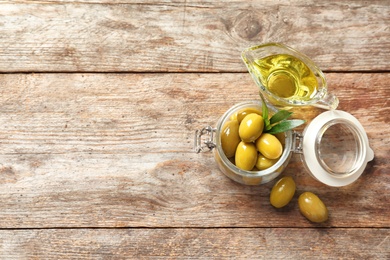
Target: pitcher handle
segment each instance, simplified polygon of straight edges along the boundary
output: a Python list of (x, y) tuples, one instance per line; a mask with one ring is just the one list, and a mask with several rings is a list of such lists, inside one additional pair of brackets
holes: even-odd
[(315, 103), (312, 104), (313, 106), (328, 110), (334, 110), (338, 107), (339, 101), (337, 97), (334, 94), (330, 93), (325, 93), (325, 95), (320, 100)]

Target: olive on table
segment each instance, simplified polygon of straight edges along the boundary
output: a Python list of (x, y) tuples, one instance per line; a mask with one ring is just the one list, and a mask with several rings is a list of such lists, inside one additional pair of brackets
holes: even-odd
[(255, 145), (252, 143), (247, 143), (243, 141), (241, 141), (238, 145), (236, 150), (235, 157), (235, 165), (239, 168), (243, 170), (247, 170), (249, 171), (253, 169), (256, 163), (257, 159), (257, 151)]
[(283, 151), (283, 147), (281, 143), (274, 135), (267, 133), (263, 133), (256, 141), (256, 146), (259, 152), (269, 159), (276, 159), (280, 157)]
[(309, 220), (313, 222), (318, 223), (325, 222), (328, 218), (328, 209), (318, 196), (311, 192), (303, 192), (299, 197), (298, 202), (300, 211), (302, 215), (303, 215)]
[(241, 140), (239, 136), (239, 131), (238, 133), (239, 125), (237, 121), (238, 120), (231, 120), (226, 123), (223, 128), (221, 135), (221, 142), (222, 148), (227, 158), (228, 157), (229, 158), (234, 156), (236, 151), (237, 146), (240, 142)]
[(243, 142), (253, 142), (257, 139), (259, 138), (263, 131), (264, 126), (264, 122), (263, 117), (255, 113), (251, 113), (251, 114), (246, 115), (242, 121), (241, 122), (239, 128), (239, 135)]
[(264, 156), (263, 155), (259, 153), (257, 160), (256, 165), (255, 165), (258, 170), (264, 170), (271, 167), (272, 166), (279, 160), (277, 159), (269, 159)]
[(295, 193), (296, 187), (295, 183), (292, 177), (288, 176), (281, 178), (273, 187), (270, 194), (270, 204), (276, 208), (281, 208), (285, 206), (290, 202), (293, 197)]

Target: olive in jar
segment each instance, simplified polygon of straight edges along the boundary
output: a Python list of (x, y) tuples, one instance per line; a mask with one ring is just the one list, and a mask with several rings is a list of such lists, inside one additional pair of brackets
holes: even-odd
[(257, 159), (257, 154), (258, 154), (255, 146), (253, 143), (249, 143), (242, 141), (238, 144), (235, 155), (235, 165), (239, 168), (243, 170), (247, 170), (249, 171), (253, 169), (256, 163)]
[(263, 131), (264, 126), (264, 122), (263, 117), (255, 113), (253, 113), (246, 115), (242, 120), (239, 127), (239, 135), (243, 142), (253, 142), (257, 139), (259, 138)]
[(236, 151), (237, 146), (240, 142), (241, 140), (238, 133), (239, 125), (237, 120), (231, 120), (226, 123), (223, 128), (221, 136), (221, 142), (222, 148), (227, 158), (228, 157), (229, 158), (234, 156)]
[(267, 158), (270, 159), (276, 159), (280, 157), (283, 151), (283, 147), (281, 143), (274, 135), (267, 133), (263, 133), (256, 141), (256, 146), (259, 152)]
[(253, 108), (246, 108), (239, 111), (234, 114), (233, 119), (235, 115), (235, 117), (238, 122), (241, 123), (244, 118), (249, 114), (254, 113), (259, 115), (263, 115), (262, 114), (259, 109)]
[(263, 155), (259, 153), (256, 164), (256, 168), (259, 170), (264, 170), (269, 168), (275, 164), (278, 160), (279, 159), (269, 159), (264, 156)]

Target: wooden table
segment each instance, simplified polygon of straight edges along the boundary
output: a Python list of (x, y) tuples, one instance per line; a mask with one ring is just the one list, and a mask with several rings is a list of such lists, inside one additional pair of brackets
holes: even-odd
[[(390, 1), (273, 1), (187, 1), (73, 0), (20, 1), (0, 0), (0, 259), (141, 259), (145, 258), (162, 259), (245, 258), (290, 259), (390, 259), (390, 108)], [(298, 186), (291, 204), (278, 211), (269, 204), (269, 194), (274, 182), (259, 186), (244, 186), (230, 180), (219, 171), (211, 153), (196, 154), (193, 149), (194, 131), (208, 125), (214, 126), (221, 115), (236, 103), (257, 98), (258, 89), (248, 74), (239, 54), (244, 48), (266, 42), (283, 42), (301, 51), (313, 59), (326, 74), (330, 91), (337, 95), (340, 101), (339, 109), (353, 114), (365, 128), (375, 155), (358, 181), (346, 187), (334, 188), (323, 185), (309, 176), (297, 154), (293, 156), (282, 176), (292, 176)], [(313, 191), (324, 201), (330, 211), (330, 219), (324, 224), (311, 224), (299, 213), (297, 198), (303, 191)], [(303, 107), (295, 114), (309, 121), (323, 110)]]

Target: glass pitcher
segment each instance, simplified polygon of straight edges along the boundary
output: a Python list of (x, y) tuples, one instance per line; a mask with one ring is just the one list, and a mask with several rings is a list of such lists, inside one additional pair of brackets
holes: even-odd
[(327, 91), (327, 83), (324, 75), (321, 70), (317, 67), (313, 61), (303, 54), (283, 44), (277, 43), (269, 43), (248, 48), (243, 51), (241, 56), (249, 72), (257, 85), (259, 86), (262, 93), (268, 100), (271, 103), (278, 107), (305, 106), (314, 106), (329, 110), (333, 110), (337, 108), (339, 102), (337, 97)]

